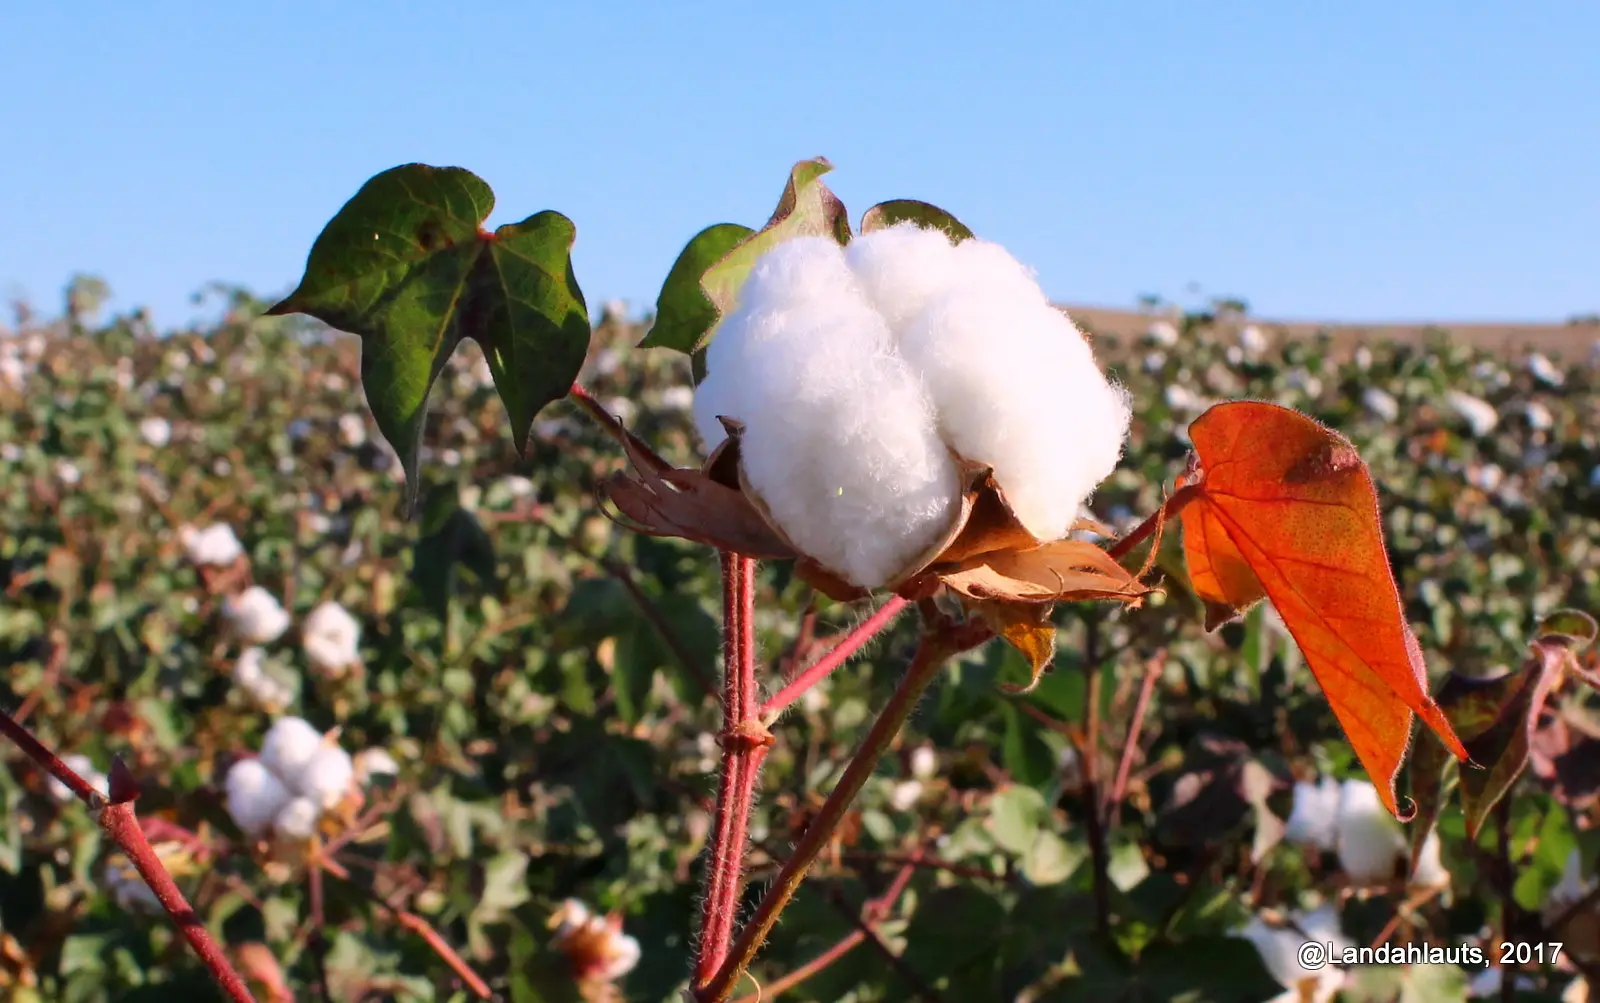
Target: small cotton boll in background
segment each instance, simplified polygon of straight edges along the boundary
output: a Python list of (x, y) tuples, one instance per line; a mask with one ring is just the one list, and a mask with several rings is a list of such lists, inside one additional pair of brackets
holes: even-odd
[(158, 898), (125, 855), (119, 854), (107, 860), (104, 873), (104, 883), (119, 908), (134, 914), (156, 916), (160, 915), (166, 911)]
[(234, 682), (256, 706), (271, 713), (281, 712), (293, 700), (294, 692), (289, 686), (268, 673), (265, 668), (266, 654), (260, 647), (250, 647), (240, 654), (234, 665), (232, 676)]
[(1554, 427), (1554, 416), (1547, 406), (1540, 402), (1532, 401), (1525, 406), (1525, 418), (1531, 429), (1539, 431), (1548, 431)]
[(934, 777), (938, 768), (938, 753), (930, 746), (922, 745), (917, 747), (911, 752), (909, 760), (909, 768), (912, 777), (919, 780), (927, 780)]
[(742, 457), (747, 480), (781, 529), (799, 549), (851, 583), (870, 588), (883, 585), (944, 533), (955, 516), (959, 486), (954, 462), (938, 436), (922, 382), (894, 352), (889, 329), (867, 301), (845, 263), (843, 249), (827, 238), (798, 238), (784, 242), (759, 260), (740, 293), (741, 305), (720, 324), (707, 354), (708, 374), (696, 394), (694, 417), (709, 452), (725, 437), (716, 415), (728, 415), (745, 423)]
[(658, 405), (662, 410), (677, 411), (687, 411), (692, 408), (694, 399), (694, 389), (687, 386), (673, 386), (663, 389), (660, 393), (658, 399)]
[(1553, 387), (1558, 387), (1564, 384), (1565, 378), (1563, 373), (1548, 357), (1541, 353), (1535, 352), (1528, 355), (1526, 362), (1527, 370), (1536, 380)]
[(613, 396), (601, 402), (603, 408), (609, 413), (615, 416), (622, 424), (627, 425), (631, 424), (637, 413), (637, 407), (631, 399), (623, 396)]
[(338, 804), (351, 789), (354, 779), (354, 764), (351, 756), (341, 748), (324, 744), (296, 776), (284, 776), (286, 782), (300, 793), (310, 798), (324, 808), (331, 808)]
[(1150, 351), (1143, 357), (1142, 367), (1146, 373), (1158, 373), (1165, 367), (1167, 360), (1166, 353), (1161, 351)]
[(322, 811), (312, 798), (301, 796), (288, 801), (272, 821), (272, 828), (278, 835), (293, 839), (307, 839), (311, 836)]
[(1389, 393), (1378, 387), (1373, 386), (1365, 389), (1362, 398), (1363, 404), (1370, 413), (1386, 422), (1394, 422), (1399, 418), (1400, 407), (1398, 401)]
[(1318, 783), (1296, 782), (1293, 793), (1293, 806), (1285, 827), (1284, 840), (1293, 844), (1311, 846), (1324, 850), (1334, 850), (1336, 843), (1338, 815), (1341, 796), (1341, 786), (1335, 778), (1325, 777)]
[(172, 431), (170, 423), (166, 419), (156, 416), (152, 416), (142, 419), (139, 423), (139, 432), (144, 441), (153, 447), (160, 448), (165, 446), (170, 442)]
[(1445, 396), (1446, 402), (1456, 415), (1466, 421), (1475, 436), (1485, 436), (1497, 426), (1499, 419), (1498, 411), (1488, 402), (1459, 390), (1450, 390)]
[(1210, 401), (1181, 384), (1174, 383), (1168, 385), (1164, 392), (1164, 397), (1169, 407), (1176, 412), (1197, 414), (1206, 410), (1210, 405)]
[(1280, 1000), (1302, 1003), (1308, 1000), (1324, 1003), (1331, 1000), (1345, 981), (1345, 974), (1340, 968), (1331, 966), (1318, 969), (1307, 969), (1300, 961), (1300, 949), (1308, 942), (1331, 943), (1334, 950), (1341, 952), (1349, 943), (1339, 930), (1337, 917), (1328, 905), (1311, 913), (1292, 915), (1293, 925), (1271, 926), (1258, 916), (1253, 917), (1237, 934), (1255, 946), (1265, 968), (1276, 981), (1290, 991), (1269, 1002), (1276, 1003)]
[(278, 638), (290, 627), (291, 617), (272, 594), (260, 586), (252, 586), (241, 593), (226, 597), (221, 608), (222, 616), (228, 625), (244, 643), (252, 645), (268, 644)]
[(56, 476), (61, 483), (68, 486), (76, 486), (81, 480), (81, 470), (74, 464), (69, 461), (59, 461), (56, 465)]
[(1145, 338), (1149, 343), (1166, 348), (1176, 346), (1181, 336), (1177, 327), (1169, 320), (1158, 320), (1149, 325), (1145, 333)]
[(363, 445), (367, 439), (366, 421), (362, 415), (351, 413), (347, 413), (340, 416), (338, 420), (338, 432), (340, 440), (346, 447), (354, 448)]
[(621, 978), (635, 967), (642, 954), (637, 939), (623, 933), (620, 916), (605, 917), (594, 915), (584, 903), (575, 899), (567, 899), (551, 916), (548, 926), (554, 930), (552, 942), (566, 956), (573, 978), (580, 982), (609, 982)]
[(1408, 850), (1400, 825), (1382, 803), (1375, 787), (1368, 781), (1348, 780), (1342, 784), (1336, 838), (1336, 848), (1341, 866), (1355, 886), (1371, 886), (1389, 881), (1393, 875), (1396, 863)]
[(253, 838), (260, 838), (291, 798), (291, 794), (267, 766), (257, 759), (244, 759), (233, 764), (225, 779), (227, 806), (229, 813), (241, 830)]
[(916, 778), (895, 783), (891, 788), (889, 795), (889, 804), (894, 811), (903, 813), (912, 810), (921, 799), (923, 792), (923, 784)]
[(1469, 483), (1483, 491), (1492, 494), (1504, 484), (1507, 474), (1498, 464), (1475, 462), (1468, 467), (1466, 474), (1466, 479)]
[(1442, 888), (1450, 885), (1451, 873), (1444, 866), (1442, 860), (1442, 844), (1437, 831), (1430, 831), (1425, 840), (1415, 868), (1412, 872), (1408, 884), (1415, 888)]
[(1248, 325), (1241, 329), (1238, 336), (1239, 346), (1246, 355), (1252, 357), (1262, 355), (1269, 347), (1267, 338), (1260, 328), (1254, 325)]
[(302, 627), (302, 644), (312, 668), (326, 675), (338, 676), (359, 662), (360, 623), (340, 604), (330, 600), (320, 604), (309, 613)]
[(290, 716), (280, 718), (270, 727), (263, 741), (260, 756), (261, 763), (289, 787), (299, 789), (299, 779), (312, 761), (325, 746), (324, 736), (302, 718)]
[(373, 747), (358, 752), (354, 758), (355, 776), (363, 783), (377, 776), (397, 776), (400, 771), (399, 765), (390, 753), (383, 748)]
[(1363, 371), (1369, 370), (1374, 362), (1374, 357), (1372, 352), (1367, 346), (1363, 345), (1358, 347), (1354, 353), (1352, 359), (1357, 368)]
[[(80, 754), (69, 754), (61, 757), (61, 762), (84, 780), (92, 788), (102, 795), (108, 796), (108, 780), (106, 775), (95, 769), (93, 763), (87, 756)], [(73, 790), (60, 780), (52, 776), (48, 780), (49, 793), (58, 801), (64, 803), (76, 800), (76, 795)]]
[(234, 563), (245, 551), (230, 526), (223, 524), (212, 524), (201, 530), (187, 524), (179, 528), (178, 537), (185, 550), (188, 560), (193, 564), (203, 566), (225, 566)]

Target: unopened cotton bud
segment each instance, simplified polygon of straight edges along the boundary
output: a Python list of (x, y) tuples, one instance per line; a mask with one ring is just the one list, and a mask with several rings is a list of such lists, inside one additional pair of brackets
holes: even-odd
[(230, 769), (225, 780), (228, 811), (240, 829), (250, 836), (260, 838), (292, 796), (278, 778), (259, 759), (246, 759), (235, 763)]
[(256, 645), (269, 643), (280, 637), (290, 626), (290, 616), (272, 594), (260, 586), (253, 586), (236, 595), (227, 597), (222, 604), (222, 616), (237, 636), (247, 644)]
[(260, 755), (262, 763), (287, 785), (298, 790), (300, 778), (308, 765), (324, 746), (324, 736), (301, 717), (281, 717), (272, 725), (264, 739)]
[(319, 806), (312, 798), (301, 796), (288, 801), (273, 820), (272, 827), (277, 834), (292, 839), (308, 839), (314, 830), (321, 813)]

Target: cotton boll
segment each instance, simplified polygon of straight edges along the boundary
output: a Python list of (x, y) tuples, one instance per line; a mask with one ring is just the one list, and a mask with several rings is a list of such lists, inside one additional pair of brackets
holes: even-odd
[(938, 769), (938, 756), (935, 750), (930, 746), (922, 745), (913, 750), (910, 756), (909, 766), (912, 777), (921, 780), (931, 779), (936, 773)]
[(1554, 416), (1548, 407), (1541, 402), (1531, 401), (1525, 407), (1525, 418), (1531, 429), (1542, 431), (1548, 431), (1554, 427)]
[(1541, 353), (1535, 351), (1526, 358), (1527, 371), (1537, 380), (1547, 385), (1555, 387), (1561, 386), (1564, 382), (1564, 374), (1548, 357)]
[(1398, 401), (1389, 393), (1378, 387), (1374, 386), (1366, 388), (1363, 394), (1363, 403), (1367, 410), (1375, 416), (1386, 422), (1395, 422), (1398, 418), (1400, 409)]
[(261, 759), (246, 759), (235, 763), (228, 772), (225, 782), (228, 810), (237, 825), (248, 835), (259, 838), (291, 798), (291, 794)]
[(1150, 343), (1165, 348), (1176, 346), (1180, 338), (1179, 329), (1169, 320), (1158, 320), (1149, 325), (1145, 334), (1145, 339)]
[(367, 440), (366, 421), (362, 415), (347, 412), (338, 419), (338, 429), (340, 440), (345, 446), (353, 448), (363, 445)]
[(964, 459), (992, 467), (997, 484), (1022, 524), (1037, 538), (1049, 541), (1064, 537), (1084, 501), (1117, 464), (1132, 414), (1126, 393), (1106, 380), (1083, 337), (1068, 319), (1042, 297), (1018, 297), (1002, 283), (998, 292), (967, 287), (940, 298), (904, 331), (901, 342), (902, 355), (923, 378), (936, 407), (943, 439)]
[(661, 409), (671, 411), (687, 411), (692, 408), (694, 400), (694, 390), (686, 386), (674, 386), (663, 389), (658, 398), (658, 405)]
[(1256, 325), (1247, 325), (1238, 334), (1239, 346), (1247, 356), (1258, 356), (1267, 350), (1268, 342), (1264, 333)]
[(324, 745), (316, 752), (296, 778), (288, 778), (292, 787), (324, 808), (331, 808), (340, 802), (350, 790), (354, 779), (354, 764), (351, 756), (340, 747)]
[(309, 797), (296, 797), (286, 803), (273, 820), (272, 827), (278, 835), (293, 839), (309, 839), (321, 814), (318, 804)]
[(315, 607), (307, 617), (302, 630), (302, 643), (311, 666), (318, 671), (330, 675), (341, 674), (359, 661), (360, 624), (341, 604), (327, 600)]
[(1446, 393), (1446, 402), (1457, 415), (1466, 421), (1476, 436), (1485, 436), (1495, 428), (1499, 419), (1498, 411), (1488, 402), (1459, 390), (1452, 390)]
[(1425, 839), (1416, 866), (1412, 872), (1409, 883), (1412, 887), (1425, 888), (1438, 888), (1448, 886), (1451, 880), (1451, 874), (1443, 865), (1441, 853), (1442, 845), (1437, 831), (1431, 831)]
[(1284, 839), (1293, 844), (1313, 846), (1323, 850), (1331, 850), (1335, 847), (1341, 791), (1339, 781), (1326, 776), (1319, 784), (1301, 782), (1295, 783), (1292, 809), (1285, 828)]
[(272, 594), (260, 586), (253, 586), (240, 594), (227, 597), (222, 604), (222, 617), (245, 644), (257, 645), (270, 643), (282, 635), (290, 626), (290, 616)]
[(1578, 849), (1569, 850), (1561, 879), (1549, 892), (1542, 911), (1545, 922), (1551, 922), (1595, 889), (1596, 879), (1592, 877), (1585, 878), (1583, 859)]
[(1364, 886), (1386, 882), (1392, 877), (1396, 862), (1407, 850), (1405, 839), (1398, 823), (1383, 805), (1374, 786), (1368, 781), (1348, 780), (1342, 786), (1336, 836), (1336, 846), (1341, 866), (1355, 885)]
[(150, 445), (157, 448), (165, 447), (171, 440), (171, 425), (166, 419), (156, 416), (152, 416), (141, 420), (138, 427), (141, 437)]
[(280, 717), (271, 727), (264, 739), (260, 755), (262, 764), (287, 785), (303, 794), (301, 779), (308, 766), (324, 746), (324, 736), (301, 717)]
[(954, 462), (938, 437), (929, 402), (915, 373), (894, 354), (889, 329), (866, 300), (845, 264), (842, 248), (824, 238), (799, 238), (783, 243), (758, 261), (742, 291), (740, 307), (722, 323), (707, 355), (708, 375), (696, 395), (695, 418), (709, 449), (722, 439), (715, 415), (728, 415), (746, 424), (741, 455), (746, 477), (778, 526), (800, 550), (853, 584), (870, 588), (884, 584), (947, 530), (955, 514), (959, 486)]
[(373, 747), (360, 751), (354, 758), (355, 773), (358, 778), (365, 781), (377, 776), (397, 776), (400, 771), (399, 765), (390, 753), (381, 748)]
[[(1293, 1000), (1299, 1003), (1308, 1000), (1324, 1003), (1332, 999), (1345, 980), (1344, 971), (1334, 966), (1310, 970), (1301, 964), (1300, 952), (1305, 943), (1331, 941), (1337, 950), (1342, 950), (1344, 938), (1338, 934), (1336, 920), (1333, 929), (1334, 937), (1325, 937), (1308, 929), (1304, 933), (1292, 926), (1272, 927), (1258, 917), (1253, 917), (1238, 934), (1256, 947), (1265, 968), (1276, 981), (1290, 991), (1275, 999)], [(1308, 918), (1323, 931), (1326, 925), (1316, 923), (1314, 914)]]
[(600, 978), (609, 981), (614, 981), (624, 976), (636, 966), (641, 956), (641, 947), (637, 939), (629, 935), (616, 931), (608, 938), (605, 951), (605, 962), (599, 970)]
[(214, 524), (202, 529), (187, 525), (180, 527), (178, 535), (190, 562), (196, 565), (226, 566), (231, 564), (244, 554), (243, 548), (230, 526), (223, 524)]
[(862, 236), (853, 241), (845, 251), (846, 260), (868, 299), (890, 327), (896, 333), (957, 281), (961, 261), (947, 235), (938, 229), (925, 229), (907, 222)]
[(258, 647), (250, 647), (241, 653), (235, 663), (232, 674), (233, 681), (247, 691), (253, 691), (266, 676), (263, 667), (265, 656), (264, 650)]
[(889, 803), (892, 810), (902, 813), (910, 811), (921, 799), (923, 792), (923, 785), (919, 780), (911, 779), (895, 783), (889, 792)]

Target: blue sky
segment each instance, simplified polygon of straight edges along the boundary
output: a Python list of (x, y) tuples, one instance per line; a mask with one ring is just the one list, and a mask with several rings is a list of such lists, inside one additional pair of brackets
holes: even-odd
[(1066, 302), (1130, 306), (1140, 293), (1241, 295), (1264, 317), (1334, 319), (1556, 319), (1600, 308), (1600, 6), (1585, 2), (1102, 3), (567, 3), (142, 3), (8, 4), (0, 69), (0, 297), (21, 294), (53, 313), (66, 278), (80, 269), (108, 279), (121, 307), (148, 303), (162, 325), (190, 318), (189, 294), (213, 279), (242, 283), (266, 295), (292, 287), (319, 228), (370, 174), (412, 160), (469, 167), (487, 180), (500, 198), (491, 225), (556, 207), (578, 222), (577, 272), (592, 306), (616, 296), (647, 306), (684, 240), (711, 221), (764, 221), (792, 161), (823, 153), (839, 168), (828, 180), (856, 214), (882, 198), (917, 197), (942, 205), (1037, 269), (1046, 291)]

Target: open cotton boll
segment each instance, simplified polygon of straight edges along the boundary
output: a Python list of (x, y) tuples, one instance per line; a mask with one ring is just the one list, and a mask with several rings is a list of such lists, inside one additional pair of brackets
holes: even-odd
[(400, 771), (399, 765), (390, 753), (378, 746), (359, 751), (354, 758), (355, 774), (360, 780), (365, 781), (377, 776), (397, 776)]
[[(1049, 541), (1064, 538), (1084, 501), (1117, 464), (1132, 415), (1126, 393), (1109, 382), (1099, 368), (1088, 345), (1071, 321), (1042, 298), (993, 293), (968, 285), (940, 298), (907, 327), (901, 338), (900, 351), (924, 380), (935, 406), (943, 438), (963, 459), (993, 467), (995, 480), (1018, 519), (1037, 538)], [(1010, 282), (1002, 273), (998, 285)]]
[(341, 605), (333, 600), (318, 604), (307, 617), (302, 630), (302, 641), (308, 660), (314, 669), (327, 674), (338, 674), (359, 662), (360, 623)]
[(261, 762), (287, 785), (299, 791), (301, 777), (309, 765), (324, 747), (324, 736), (301, 717), (281, 717), (272, 725), (264, 739), (260, 755)]
[(295, 839), (309, 839), (322, 812), (313, 799), (301, 796), (288, 801), (273, 820), (272, 827), (276, 833), (282, 836)]
[(340, 747), (323, 745), (309, 761), (296, 777), (285, 779), (301, 794), (310, 798), (324, 808), (331, 808), (344, 798), (351, 788), (354, 777), (354, 764), (351, 756)]
[(1297, 782), (1294, 787), (1293, 806), (1285, 827), (1284, 839), (1292, 844), (1313, 846), (1323, 850), (1335, 849), (1341, 790), (1339, 782), (1332, 777), (1324, 777), (1320, 783)]
[(1392, 877), (1396, 863), (1407, 850), (1405, 838), (1397, 821), (1383, 805), (1374, 786), (1368, 781), (1348, 780), (1342, 785), (1337, 828), (1336, 848), (1341, 866), (1353, 883), (1359, 886), (1383, 883)]
[(1365, 389), (1362, 396), (1363, 403), (1369, 412), (1386, 422), (1392, 422), (1398, 419), (1400, 409), (1398, 401), (1389, 393), (1378, 387), (1373, 386)]
[(250, 836), (260, 838), (292, 796), (266, 764), (257, 759), (245, 759), (234, 764), (229, 770), (225, 782), (228, 811), (240, 829)]
[(1294, 917), (1297, 924), (1290, 926), (1270, 926), (1258, 916), (1251, 919), (1237, 934), (1255, 945), (1264, 966), (1272, 977), (1289, 991), (1269, 1002), (1314, 1000), (1320, 1003), (1331, 999), (1346, 979), (1342, 969), (1331, 966), (1318, 969), (1308, 969), (1301, 964), (1300, 951), (1307, 942), (1333, 942), (1336, 951), (1349, 944), (1338, 930), (1336, 916), (1331, 926), (1321, 921), (1317, 913)]
[(290, 617), (275, 597), (261, 586), (252, 586), (240, 594), (227, 597), (222, 604), (222, 614), (224, 619), (243, 642), (252, 645), (267, 644), (279, 638), (290, 626)]
[(868, 299), (892, 330), (897, 333), (937, 297), (948, 291), (957, 279), (961, 260), (947, 235), (938, 229), (924, 229), (908, 221), (852, 240), (845, 252), (846, 261)]
[(1493, 405), (1482, 399), (1458, 390), (1451, 390), (1446, 393), (1446, 402), (1453, 411), (1466, 422), (1476, 436), (1485, 436), (1497, 426), (1499, 419), (1499, 413)]
[(179, 529), (179, 538), (191, 563), (203, 566), (208, 565), (223, 566), (231, 564), (245, 553), (242, 546), (231, 528), (225, 524), (214, 524), (201, 529), (186, 525)]
[(742, 290), (740, 307), (722, 322), (707, 354), (708, 373), (696, 397), (695, 418), (709, 450), (723, 438), (714, 416), (723, 414), (745, 423), (741, 457), (747, 481), (792, 544), (854, 585), (880, 587), (940, 537), (955, 516), (959, 484), (954, 462), (937, 434), (929, 402), (916, 375), (894, 352), (889, 328), (868, 302), (845, 263), (843, 249), (827, 238), (799, 238), (785, 242), (759, 260)]

